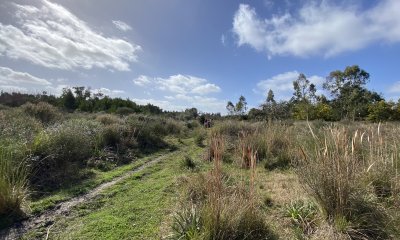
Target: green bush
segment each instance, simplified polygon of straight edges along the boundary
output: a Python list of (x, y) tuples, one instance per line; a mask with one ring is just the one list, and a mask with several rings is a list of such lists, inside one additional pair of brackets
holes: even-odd
[(204, 142), (206, 139), (207, 135), (205, 131), (198, 129), (200, 130), (196, 130), (194, 134), (194, 140), (197, 146), (202, 147), (206, 146), (205, 145)]
[(167, 144), (163, 141), (163, 137), (170, 135), (180, 135), (183, 131), (184, 127), (182, 123), (171, 119), (166, 119), (159, 117), (140, 115), (133, 114), (128, 116), (126, 120), (127, 126), (130, 130), (130, 132), (135, 132), (136, 139), (138, 144), (138, 147), (142, 150), (153, 150), (167, 146)]
[(102, 148), (103, 147), (112, 147), (117, 148), (118, 146), (121, 142), (122, 135), (122, 131), (123, 131), (121, 126), (116, 124), (112, 124), (112, 125), (105, 126), (101, 131), (100, 139)]
[(52, 123), (56, 122), (61, 116), (61, 114), (57, 108), (50, 104), (45, 102), (40, 102), (36, 104), (33, 104), (29, 102), (21, 106), (22, 110), (29, 115), (39, 120), (43, 123), (45, 124)]
[(30, 143), (34, 138), (37, 133), (42, 130), (42, 124), (36, 119), (31, 117), (18, 109), (12, 109), (0, 111), (0, 142), (4, 146), (18, 142)]
[(108, 125), (117, 124), (121, 122), (120, 118), (117, 117), (117, 116), (110, 114), (101, 114), (96, 117), (96, 121), (100, 122), (105, 125)]
[(79, 168), (85, 164), (87, 159), (93, 154), (99, 134), (100, 124), (96, 122), (83, 119), (79, 120), (70, 120), (59, 125), (53, 126), (42, 132), (36, 137), (33, 146), (34, 154), (39, 157), (39, 160), (33, 162), (35, 173), (32, 177), (32, 181), (36, 186), (53, 188), (58, 186), (69, 180), (79, 176)]
[(135, 113), (135, 110), (131, 108), (127, 107), (119, 107), (115, 112), (116, 114), (121, 115), (127, 115)]

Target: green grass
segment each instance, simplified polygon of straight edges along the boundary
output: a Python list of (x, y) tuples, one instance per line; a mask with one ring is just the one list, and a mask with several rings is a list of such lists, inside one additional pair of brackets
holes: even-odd
[[(168, 222), (174, 206), (174, 200), (176, 196), (176, 176), (191, 172), (180, 167), (180, 161), (184, 156), (188, 154), (194, 158), (198, 157), (201, 148), (193, 147), (186, 151), (176, 151), (158, 163), (147, 168), (135, 174), (131, 177), (107, 189), (92, 201), (79, 206), (73, 209), (71, 213), (67, 218), (63, 217), (55, 221), (55, 225), (51, 229), (49, 239), (159, 239), (162, 234), (168, 234), (170, 225)], [(42, 236), (46, 234), (46, 229), (36, 229), (25, 236), (27, 239)], [(107, 177), (112, 178), (109, 173)]]
[(58, 203), (62, 201), (65, 201), (79, 195), (86, 193), (101, 184), (110, 181), (115, 178), (120, 176), (129, 171), (135, 168), (139, 167), (145, 163), (158, 157), (168, 153), (169, 152), (165, 150), (141, 158), (129, 164), (121, 166), (109, 171), (102, 171), (95, 169), (90, 169), (90, 177), (75, 185), (53, 192), (49, 195), (41, 198), (32, 200), (29, 205), (31, 210), (31, 214), (37, 215), (44, 211), (53, 207)]

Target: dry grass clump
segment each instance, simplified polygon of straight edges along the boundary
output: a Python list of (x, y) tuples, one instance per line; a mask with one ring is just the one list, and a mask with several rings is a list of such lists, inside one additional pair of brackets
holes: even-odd
[[(300, 151), (302, 156), (297, 169), (298, 175), (309, 191), (319, 204), (328, 222), (333, 223), (338, 231), (347, 233), (353, 239), (386, 239), (393, 233), (392, 219), (386, 206), (377, 199), (396, 195), (398, 180), (396, 161), (398, 163), (396, 142), (392, 142), (380, 133), (379, 125), (376, 131), (373, 127), (363, 131), (354, 130), (341, 126), (332, 126), (316, 130), (310, 129), (311, 137), (302, 140), (300, 144)], [(370, 191), (372, 185), (373, 191)]]
[(253, 125), (242, 121), (232, 120), (226, 120), (228, 121), (219, 122), (213, 127), (213, 131), (218, 134), (231, 137), (236, 138), (240, 132), (253, 132), (255, 128)]
[(211, 140), (211, 145), (214, 149), (213, 162), (213, 169), (205, 174), (197, 174), (194, 180), (187, 180), (189, 184), (186, 189), (186, 198), (189, 202), (183, 204), (182, 210), (177, 213), (175, 219), (173, 226), (174, 234), (173, 239), (271, 239), (273, 236), (265, 222), (264, 218), (259, 209), (258, 202), (256, 199), (255, 185), (256, 177), (256, 153), (252, 151), (250, 178), (250, 183), (247, 188), (242, 184), (235, 184), (229, 183), (229, 177), (222, 170), (222, 162), (224, 139), (219, 135), (214, 135)]
[(226, 146), (226, 140), (223, 136), (218, 133), (213, 132), (211, 135), (210, 140), (204, 155), (203, 158), (204, 160), (212, 162), (213, 161), (214, 161), (216, 156), (220, 157), (223, 160), (225, 156), (226, 149), (225, 144)]
[(255, 124), (253, 131), (240, 131), (237, 137), (236, 152), (240, 157), (239, 165), (244, 168), (250, 168), (250, 150), (254, 149), (257, 150), (257, 161), (265, 160), (264, 167), (270, 170), (277, 168), (283, 169), (288, 167), (291, 163), (292, 151), (292, 142), (289, 138), (293, 135), (292, 128), (278, 122), (267, 122), (269, 123)]

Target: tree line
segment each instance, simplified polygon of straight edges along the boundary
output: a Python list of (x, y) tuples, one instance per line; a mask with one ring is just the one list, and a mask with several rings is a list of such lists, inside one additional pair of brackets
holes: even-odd
[(333, 71), (327, 76), (322, 88), (329, 93), (329, 98), (322, 94), (318, 95), (316, 86), (302, 73), (293, 82), (293, 94), (290, 100), (276, 102), (273, 89), (268, 90), (266, 100), (257, 108), (252, 108), (245, 116), (246, 106), (246, 100), (242, 95), (236, 105), (229, 101), (226, 107), (230, 116), (239, 116), (251, 119), (283, 119), (306, 120), (322, 119), (328, 121), (336, 121), (345, 119), (354, 121), (359, 120), (379, 121), (396, 120), (400, 120), (400, 102), (386, 101), (381, 94), (367, 89), (366, 86), (370, 79), (370, 74), (356, 65), (346, 67), (343, 71), (339, 70)]
[[(310, 82), (302, 72), (293, 82), (293, 94), (290, 100), (275, 101), (273, 89), (269, 89), (265, 101), (257, 108), (247, 109), (247, 102), (245, 96), (240, 96), (237, 103), (228, 102), (226, 108), (228, 112), (228, 117), (239, 117), (243, 119), (268, 120), (280, 120), (284, 119), (305, 120), (323, 119), (327, 121), (350, 120), (362, 120), (377, 121), (400, 120), (400, 102), (386, 101), (381, 94), (367, 89), (366, 85), (370, 79), (370, 74), (356, 65), (346, 67), (343, 71), (337, 70), (330, 73), (323, 84), (323, 89), (329, 93), (328, 97), (323, 94), (317, 94), (316, 85)], [(99, 92), (93, 93), (90, 88), (80, 87), (65, 88), (60, 96), (51, 95), (46, 92), (32, 94), (15, 92), (11, 93), (0, 91), (0, 104), (12, 107), (17, 107), (29, 102), (35, 103), (40, 102), (46, 102), (70, 112), (76, 111), (87, 112), (102, 112), (115, 113), (124, 115), (134, 113), (161, 115), (174, 118), (187, 120), (199, 118), (221, 119), (221, 113), (201, 113), (195, 108), (189, 108), (183, 111), (165, 111), (159, 107), (151, 104), (139, 105), (129, 99), (113, 98)]]

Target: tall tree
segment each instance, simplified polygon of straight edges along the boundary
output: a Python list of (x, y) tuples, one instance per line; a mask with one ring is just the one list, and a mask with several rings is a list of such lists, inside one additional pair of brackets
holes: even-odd
[(366, 83), (368, 82), (370, 77), (369, 73), (362, 69), (357, 65), (355, 65), (346, 67), (344, 71), (337, 70), (330, 73), (323, 85), (324, 89), (329, 90), (333, 99), (333, 103), (336, 108), (337, 112), (339, 112), (342, 118), (356, 119), (356, 117), (361, 118), (367, 113), (368, 105), (380, 99), (379, 94), (369, 91), (365, 87)]
[(76, 109), (76, 100), (74, 95), (71, 90), (72, 89), (66, 88), (64, 88), (61, 97), (62, 106), (68, 110), (68, 111), (72, 111)]
[(269, 103), (274, 103), (276, 102), (274, 98), (274, 94), (272, 90), (273, 89), (269, 89), (267, 96), (266, 102)]
[(242, 94), (239, 98), (239, 101), (236, 103), (235, 108), (236, 113), (240, 115), (244, 115), (245, 111), (246, 113), (247, 107), (247, 102), (244, 96)]
[(313, 118), (311, 113), (313, 109), (312, 102), (311, 98), (316, 99), (315, 93), (316, 95), (316, 88), (314, 84), (310, 84), (310, 82), (304, 74), (300, 73), (297, 79), (293, 81), (293, 85), (294, 91), (292, 101), (294, 103), (293, 108), (293, 114), (294, 118), (303, 120)]
[(226, 108), (227, 109), (229, 114), (232, 115), (234, 115), (235, 111), (235, 107), (231, 101), (228, 101)]
[(294, 92), (293, 94), (296, 102), (306, 102), (308, 97), (308, 93), (310, 82), (303, 73), (300, 73), (297, 79), (293, 83)]

